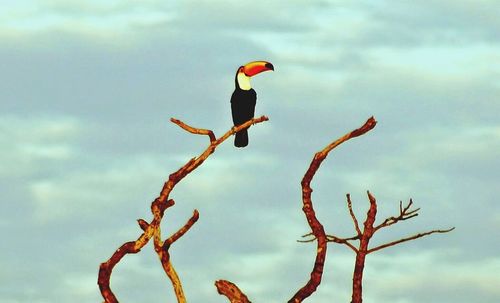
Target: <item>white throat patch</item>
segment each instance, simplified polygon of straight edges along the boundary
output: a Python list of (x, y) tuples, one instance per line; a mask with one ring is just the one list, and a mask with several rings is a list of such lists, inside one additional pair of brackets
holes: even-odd
[(240, 89), (245, 90), (250, 90), (251, 88), (250, 81), (250, 77), (246, 76), (243, 72), (239, 72), (237, 75), (237, 81), (240, 88)]

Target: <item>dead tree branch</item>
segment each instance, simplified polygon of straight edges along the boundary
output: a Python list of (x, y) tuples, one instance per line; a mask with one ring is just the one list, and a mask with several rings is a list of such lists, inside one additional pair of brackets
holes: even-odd
[(356, 256), (355, 263), (355, 267), (353, 277), (353, 286), (352, 303), (361, 303), (362, 283), (363, 272), (364, 268), (365, 260), (367, 254), (368, 246), (370, 240), (373, 235), (374, 231), (373, 225), (375, 221), (377, 210), (377, 206), (375, 198), (367, 191), (370, 203), (370, 207), (367, 213), (367, 217), (364, 223), (364, 229), (361, 236), (359, 245)]
[[(367, 254), (408, 241), (414, 240), (434, 233), (446, 233), (452, 231), (454, 228), (443, 230), (434, 230), (418, 234), (378, 246), (374, 248), (369, 248), (369, 243), (374, 234), (381, 229), (402, 221), (418, 216), (419, 208), (412, 210), (413, 201), (410, 199), (409, 203), (405, 206), (400, 201), (399, 210), (399, 215), (386, 218), (383, 222), (378, 225), (374, 225), (376, 219), (377, 209), (377, 202), (374, 196), (369, 192), (367, 192), (370, 205), (364, 224), (362, 232), (360, 229), (355, 215), (352, 209), (352, 204), (349, 193), (347, 196), (347, 205), (358, 236), (349, 238), (342, 238), (332, 235), (327, 235), (327, 241), (346, 245), (356, 252), (356, 257), (353, 278), (353, 284), (352, 299), (351, 303), (362, 303), (362, 281), (365, 262)], [(348, 241), (359, 240), (358, 248)]]
[(405, 242), (420, 238), (435, 233), (446, 233), (451, 231), (455, 229), (455, 227), (454, 227), (444, 230), (434, 230), (422, 233), (421, 233), (411, 236), (398, 240), (387, 243), (368, 250), (367, 252), (368, 254), (376, 251), (379, 250)]
[(302, 190), (303, 211), (305, 215), (314, 237), (317, 241), (317, 252), (314, 265), (308, 281), (288, 302), (296, 303), (301, 302), (315, 292), (321, 282), (326, 254), (328, 240), (323, 226), (317, 218), (313, 206), (311, 197), (312, 191), (310, 184), (321, 164), (326, 158), (331, 150), (348, 140), (364, 134), (375, 127), (377, 121), (371, 116), (362, 127), (352, 131), (329, 144), (322, 150), (316, 153), (312, 161), (301, 182)]
[(353, 211), (352, 206), (352, 202), (350, 196), (350, 194), (346, 194), (347, 202), (348, 209), (351, 217), (353, 221), (356, 232), (359, 237), (363, 236), (362, 235), (362, 233), (360, 229), (358, 221)]
[(215, 285), (217, 289), (219, 294), (226, 296), (229, 299), (230, 303), (251, 303), (248, 298), (235, 284), (230, 282), (226, 280), (219, 280), (215, 282)]
[(173, 286), (178, 302), (186, 302), (183, 292), (180, 280), (172, 265), (170, 258), (169, 251), (170, 246), (187, 232), (195, 223), (198, 219), (199, 215), (196, 209), (193, 215), (181, 229), (164, 241), (161, 240), (161, 233), (160, 226), (165, 210), (174, 205), (174, 200), (168, 198), (174, 188), (183, 178), (194, 170), (199, 166), (214, 152), (217, 147), (229, 137), (239, 131), (248, 128), (254, 124), (260, 123), (269, 120), (265, 115), (260, 117), (252, 119), (238, 126), (233, 127), (218, 139), (215, 136), (212, 131), (204, 129), (195, 128), (186, 124), (179, 120), (172, 118), (171, 121), (185, 130), (194, 134), (207, 135), (210, 140), (209, 146), (197, 157), (191, 159), (177, 171), (171, 174), (161, 190), (160, 194), (151, 204), (151, 210), (154, 218), (149, 223), (142, 219), (138, 219), (138, 224), (143, 232), (136, 241), (127, 242), (119, 247), (106, 262), (101, 263), (98, 276), (98, 283), (102, 296), (106, 303), (116, 303), (118, 300), (110, 287), (110, 280), (113, 269), (116, 265), (125, 255), (138, 253), (149, 241), (153, 237), (154, 247), (165, 271)]
[(213, 132), (213, 131), (206, 129), (195, 128), (188, 125), (177, 119), (171, 117), (170, 121), (175, 124), (187, 131), (193, 134), (204, 135), (205, 135), (209, 136), (210, 142), (212, 142), (216, 141), (216, 138)]
[(399, 208), (399, 214), (397, 217), (393, 216), (390, 217), (385, 219), (382, 223), (375, 227), (375, 230), (378, 230), (396, 223), (399, 221), (407, 220), (408, 219), (418, 216), (418, 211), (421, 209), (419, 208), (413, 210), (409, 210), (413, 204), (413, 203), (412, 199), (410, 199), (408, 204), (403, 208), (402, 203), (402, 201), (400, 201)]

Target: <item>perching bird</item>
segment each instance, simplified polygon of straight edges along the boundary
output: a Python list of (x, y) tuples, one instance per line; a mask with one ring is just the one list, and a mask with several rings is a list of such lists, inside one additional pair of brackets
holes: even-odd
[[(255, 90), (251, 87), (250, 82), (251, 77), (265, 71), (274, 71), (274, 67), (271, 63), (264, 61), (254, 61), (238, 68), (235, 78), (235, 89), (231, 97), (231, 105), (233, 121), (234, 125), (236, 126), (240, 125), (253, 118), (254, 114), (257, 96)], [(244, 147), (248, 145), (248, 135), (247, 128), (236, 133), (234, 143), (235, 147)]]

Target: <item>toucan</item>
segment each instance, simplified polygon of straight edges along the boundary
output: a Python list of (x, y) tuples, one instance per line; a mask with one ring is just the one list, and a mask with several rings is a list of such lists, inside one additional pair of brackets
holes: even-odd
[[(235, 76), (235, 89), (231, 97), (231, 105), (233, 122), (235, 126), (240, 125), (253, 118), (255, 110), (257, 96), (255, 91), (250, 84), (250, 78), (264, 71), (274, 71), (274, 67), (270, 62), (264, 61), (253, 61), (239, 67)], [(234, 143), (235, 147), (244, 147), (248, 145), (248, 135), (247, 128), (236, 133)]]

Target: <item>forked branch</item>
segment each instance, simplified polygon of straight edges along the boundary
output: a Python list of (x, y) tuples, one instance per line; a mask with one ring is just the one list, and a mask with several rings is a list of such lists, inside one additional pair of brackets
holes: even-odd
[(382, 223), (375, 227), (375, 230), (378, 230), (396, 223), (399, 221), (407, 220), (408, 219), (418, 216), (418, 211), (421, 209), (419, 208), (413, 210), (409, 210), (413, 204), (413, 203), (412, 199), (410, 199), (407, 205), (403, 208), (402, 203), (402, 201), (400, 201), (399, 206), (399, 215), (397, 216), (392, 216), (385, 219)]
[(107, 261), (101, 263), (99, 270), (98, 283), (101, 293), (106, 303), (116, 303), (118, 300), (110, 287), (110, 280), (112, 271), (118, 262), (127, 254), (134, 254), (139, 252), (150, 240), (153, 236), (155, 250), (167, 275), (172, 283), (178, 302), (186, 302), (183, 292), (180, 280), (174, 269), (170, 259), (169, 250), (170, 246), (181, 237), (195, 224), (199, 217), (199, 212), (195, 210), (192, 217), (188, 220), (184, 226), (166, 240), (162, 242), (160, 225), (165, 211), (175, 204), (173, 200), (169, 198), (170, 193), (181, 180), (204, 162), (215, 150), (219, 145), (232, 135), (241, 130), (249, 128), (250, 126), (269, 120), (265, 115), (260, 117), (252, 119), (238, 126), (233, 127), (223, 135), (217, 139), (212, 131), (204, 129), (192, 127), (177, 119), (172, 118), (171, 121), (185, 130), (193, 134), (207, 135), (210, 140), (208, 147), (198, 156), (189, 160), (186, 164), (170, 175), (160, 192), (159, 196), (151, 203), (151, 210), (154, 218), (149, 223), (142, 219), (138, 219), (139, 226), (143, 232), (135, 241), (127, 242), (118, 248)]
[[(388, 217), (383, 222), (378, 225), (374, 226), (377, 212), (377, 202), (374, 196), (368, 191), (368, 197), (370, 204), (362, 231), (360, 228), (352, 208), (352, 204), (349, 193), (347, 196), (347, 206), (354, 225), (357, 236), (349, 238), (342, 238), (332, 235), (327, 235), (327, 241), (346, 245), (356, 252), (356, 258), (353, 276), (353, 284), (352, 299), (351, 303), (362, 303), (362, 282), (365, 260), (368, 254), (388, 247), (436, 233), (446, 233), (452, 231), (454, 228), (442, 230), (434, 230), (418, 234), (380, 245), (374, 248), (369, 248), (369, 243), (374, 234), (381, 229), (411, 218), (418, 216), (419, 208), (411, 210), (414, 201), (410, 200), (407, 205), (403, 206), (401, 201), (399, 205), (399, 215)], [(356, 247), (348, 241), (360, 241)]]
[(313, 191), (310, 184), (321, 164), (332, 150), (339, 145), (351, 139), (364, 134), (375, 127), (377, 121), (371, 116), (361, 127), (348, 133), (340, 138), (327, 145), (324, 149), (316, 153), (312, 161), (301, 182), (302, 190), (302, 199), (303, 205), (302, 209), (306, 217), (308, 223), (311, 229), (311, 234), (317, 242), (317, 252), (313, 268), (307, 283), (301, 288), (297, 292), (288, 302), (293, 303), (301, 302), (315, 292), (321, 282), (326, 255), (328, 240), (323, 226), (317, 218), (313, 206), (311, 195)]

